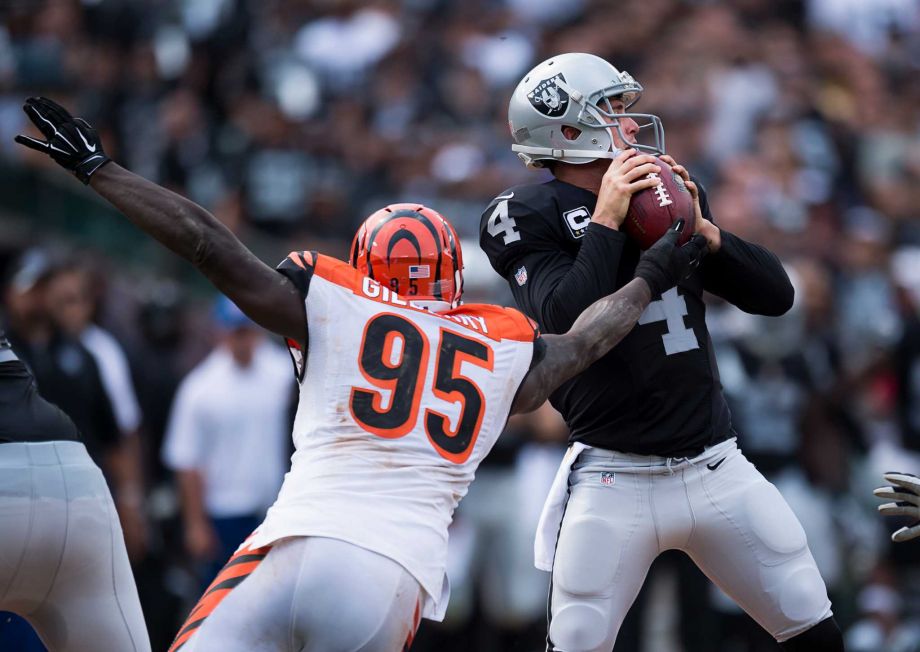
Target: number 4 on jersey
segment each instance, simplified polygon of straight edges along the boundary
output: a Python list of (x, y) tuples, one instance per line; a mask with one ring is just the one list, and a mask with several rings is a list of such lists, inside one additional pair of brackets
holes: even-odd
[(662, 337), (666, 355), (671, 355), (699, 348), (699, 343), (693, 330), (686, 327), (682, 318), (687, 315), (687, 309), (684, 297), (680, 296), (676, 288), (672, 288), (662, 294), (660, 300), (650, 302), (640, 318), (638, 324), (642, 325), (662, 321), (666, 321), (669, 330)]
[(508, 209), (508, 199), (503, 199), (497, 204), (487, 223), (487, 231), (491, 236), (496, 237), (503, 234), (503, 243), (506, 245), (521, 240), (520, 234), (516, 229), (516, 223), (514, 218), (509, 216)]

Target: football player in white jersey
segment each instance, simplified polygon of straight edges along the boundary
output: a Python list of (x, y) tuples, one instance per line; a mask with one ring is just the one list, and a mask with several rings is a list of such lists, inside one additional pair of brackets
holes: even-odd
[[(441, 619), (449, 596), (445, 572), (448, 525), (480, 462), (494, 443), (510, 414), (540, 407), (550, 391), (597, 360), (631, 330), (651, 298), (691, 273), (707, 250), (703, 237), (676, 248), (680, 224), (643, 255), (631, 283), (587, 308), (566, 334), (540, 336), (533, 322), (515, 309), (486, 305), (462, 305), (462, 259), (457, 235), (436, 211), (414, 204), (391, 205), (370, 216), (355, 235), (350, 264), (311, 252), (293, 253), (274, 270), (262, 263), (205, 209), (112, 163), (104, 153), (96, 131), (48, 99), (30, 98), (23, 109), (47, 140), (17, 136), (17, 142), (47, 154), (119, 209), (131, 222), (192, 263), (256, 322), (287, 339), (302, 390), (293, 434), (296, 451), (278, 499), (262, 523), (224, 567), (190, 615), (171, 648), (185, 652), (293, 650), (315, 652), (408, 650), (421, 617)], [(644, 171), (624, 165), (622, 182), (604, 190), (599, 200), (624, 201), (647, 184)]]

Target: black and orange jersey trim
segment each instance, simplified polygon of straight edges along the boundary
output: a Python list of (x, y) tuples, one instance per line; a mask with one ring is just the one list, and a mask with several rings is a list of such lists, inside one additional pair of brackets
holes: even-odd
[(303, 298), (306, 298), (315, 269), (315, 263), (317, 256), (316, 252), (308, 251), (292, 252), (276, 266), (276, 270), (281, 273), (294, 283)]
[[(289, 279), (298, 290), (303, 301), (306, 300), (314, 273), (317, 256), (316, 252), (310, 251), (292, 252), (280, 263), (276, 266), (276, 270)], [(309, 338), (309, 327), (304, 304), (304, 334), (301, 342), (287, 337), (285, 341), (291, 355), (296, 379), (301, 383), (306, 367), (306, 360)]]
[[(481, 333), (494, 340), (509, 339), (533, 343), (539, 336), (539, 330), (535, 322), (517, 309), (488, 304), (462, 304), (456, 308), (441, 312), (433, 312), (412, 306), (412, 296), (396, 295), (384, 287), (370, 295), (364, 291), (366, 277), (358, 270), (343, 261), (319, 254), (315, 257), (311, 275), (318, 276), (357, 295), (391, 307), (395, 305), (403, 308), (407, 308), (449, 320), (463, 325), (466, 317), (485, 319), (489, 330)], [(374, 281), (368, 280), (375, 288), (378, 284)]]
[(168, 652), (177, 652), (181, 650), (232, 589), (242, 583), (256, 568), (266, 556), (272, 547), (266, 546), (256, 549), (251, 549), (244, 547), (234, 554), (206, 590), (180, 629)]

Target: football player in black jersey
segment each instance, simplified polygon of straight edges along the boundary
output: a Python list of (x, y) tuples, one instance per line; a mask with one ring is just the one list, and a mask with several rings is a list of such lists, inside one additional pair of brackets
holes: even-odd
[(781, 263), (771, 252), (716, 227), (703, 190), (664, 151), (664, 130), (658, 116), (629, 112), (643, 89), (629, 74), (590, 54), (568, 53), (544, 61), (528, 73), (514, 90), (508, 111), (514, 149), (528, 166), (549, 168), (554, 180), (510, 188), (494, 199), (482, 215), (479, 240), (496, 271), (507, 280), (519, 306), (548, 333), (564, 332), (583, 308), (630, 280), (641, 250), (620, 231), (632, 194), (657, 183), (648, 173), (655, 171), (654, 156), (659, 156), (684, 179), (696, 203), (697, 231), (708, 240), (710, 254), (690, 277), (653, 299), (634, 329), (612, 351), (550, 395), (571, 429), (571, 446), (545, 508), (536, 544), (537, 566), (552, 571), (548, 640), (549, 650), (608, 652), (653, 560), (664, 550), (680, 549), (787, 650), (842, 651), (842, 637), (832, 615), (826, 589), (809, 550), (802, 527), (780, 494), (738, 451), (705, 320), (704, 289), (753, 314), (781, 315), (792, 306), (793, 289)]
[(12, 349), (4, 332), (0, 329), (0, 534), (0, 610), (10, 611), (25, 617), (51, 651), (85, 652), (104, 650), (147, 651), (151, 649), (117, 513), (101, 470), (92, 461), (73, 422), (62, 411), (39, 396), (33, 375)]

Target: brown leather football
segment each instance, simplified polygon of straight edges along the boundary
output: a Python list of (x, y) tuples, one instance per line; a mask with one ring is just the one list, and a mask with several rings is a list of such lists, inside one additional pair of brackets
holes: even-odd
[(661, 180), (658, 185), (635, 193), (632, 197), (622, 229), (643, 249), (650, 248), (679, 218), (687, 221), (678, 244), (685, 244), (693, 234), (695, 225), (695, 211), (692, 197), (682, 178), (671, 170), (667, 164), (660, 160), (655, 160), (661, 171), (656, 175)]

